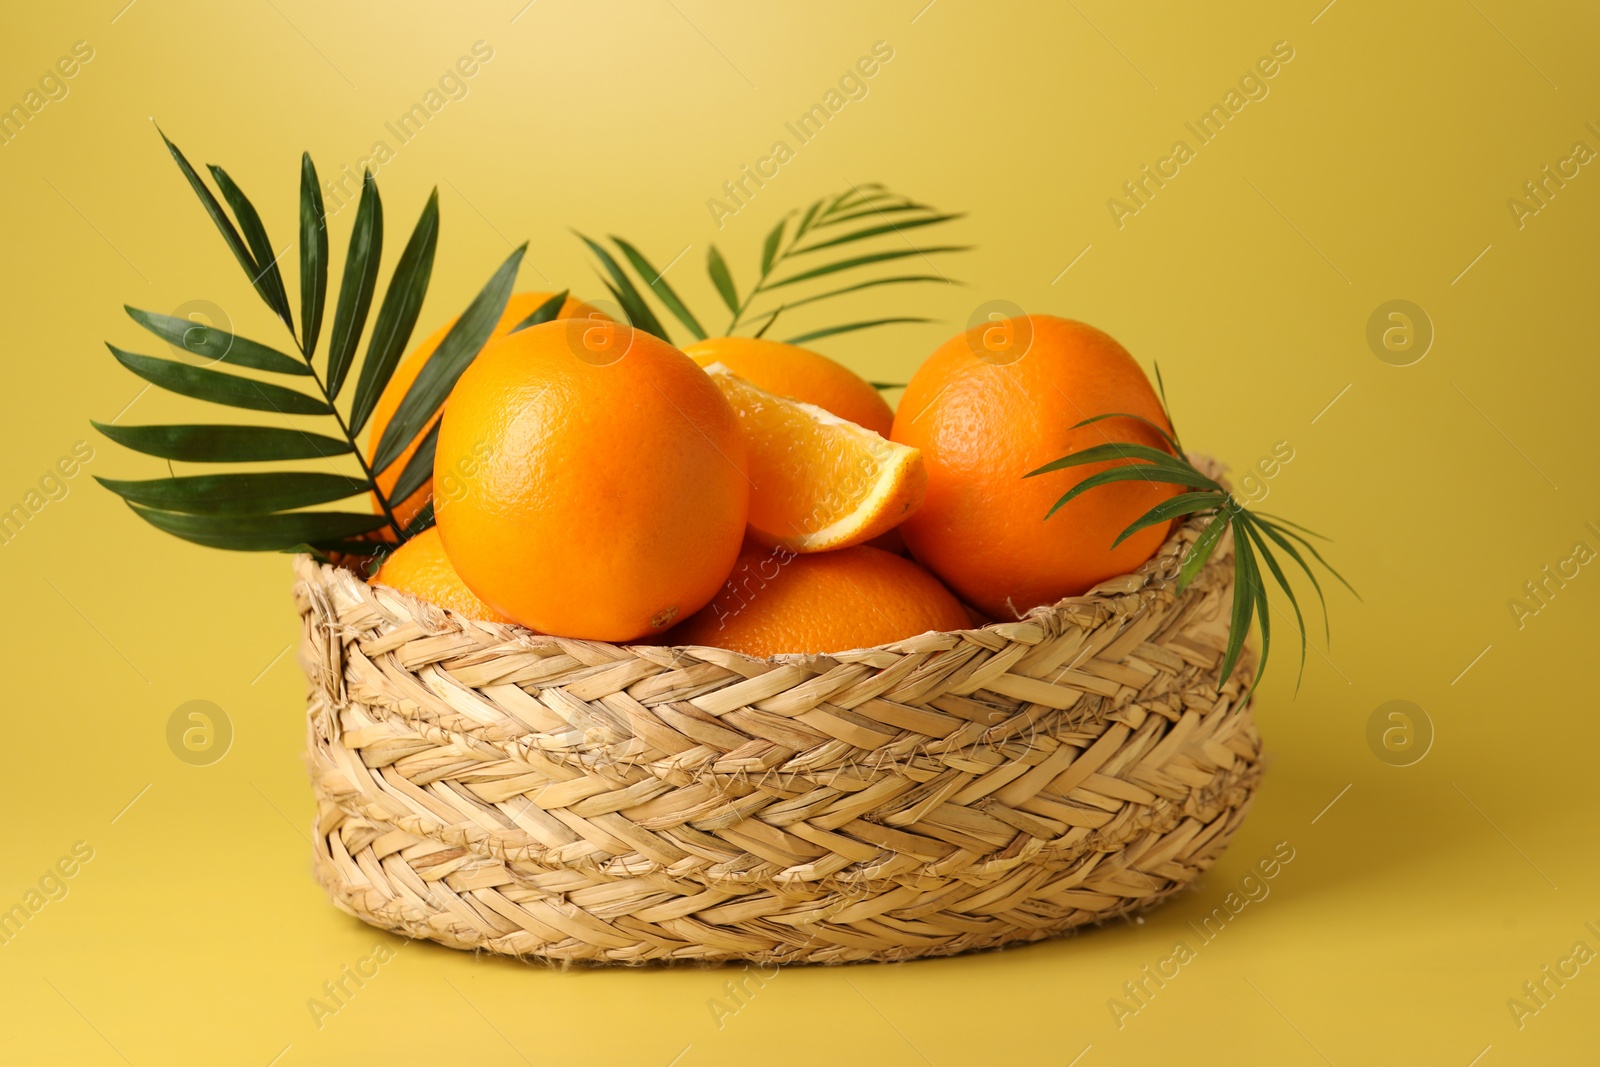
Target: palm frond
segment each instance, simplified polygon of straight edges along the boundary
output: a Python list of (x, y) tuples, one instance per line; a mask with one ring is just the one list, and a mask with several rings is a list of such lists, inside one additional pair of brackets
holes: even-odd
[[(932, 265), (931, 257), (967, 249), (956, 245), (918, 246), (909, 235), (921, 229), (954, 221), (964, 216), (945, 213), (894, 193), (877, 184), (858, 186), (813, 202), (803, 211), (788, 211), (764, 234), (758, 251), (754, 281), (741, 292), (727, 259), (715, 244), (707, 246), (706, 275), (731, 317), (722, 333), (730, 336), (745, 328), (762, 337), (784, 310), (818, 303), (875, 286), (934, 282), (953, 284), (943, 273), (904, 274), (863, 280), (806, 295), (790, 296), (789, 288), (917, 256)], [(647, 291), (698, 340), (706, 338), (705, 316), (696, 314), (634, 244), (614, 235), (609, 239), (643, 284), (636, 284), (608, 248), (579, 234), (595, 256), (626, 314), (638, 326), (666, 338), (644, 298)], [(786, 342), (796, 344), (880, 326), (931, 321), (917, 316), (891, 315), (852, 322), (822, 325), (799, 333)], [(863, 248), (861, 253), (810, 268), (794, 262), (795, 258), (847, 246)], [(867, 220), (843, 234), (829, 229), (854, 220)], [(778, 300), (777, 307), (759, 307), (768, 298)], [(894, 247), (873, 247), (882, 241), (895, 241)]]
[[(336, 433), (314, 433), (291, 427), (199, 423), (126, 427), (92, 421), (94, 428), (134, 452), (173, 462), (237, 464), (352, 457), (359, 473), (293, 470), (182, 474), (146, 479), (96, 479), (127, 502), (137, 515), (167, 533), (204, 545), (235, 550), (383, 553), (432, 523), (432, 507), (402, 526), (390, 500), (408, 498), (428, 480), (442, 399), (485, 343), (506, 306), (524, 250), (514, 252), (448, 332), (421, 369), (374, 448), (376, 464), (367, 463), (357, 439), (410, 343), (430, 282), (439, 229), (437, 193), (430, 197), (394, 269), (370, 332), (367, 328), (383, 247), (383, 209), (375, 180), (366, 173), (335, 303), (324, 374), (318, 374), (314, 358), (328, 297), (329, 233), (316, 169), (308, 153), (301, 156), (299, 212), (300, 328), (297, 334), (279, 261), (289, 248), (275, 252), (257, 209), (224, 168), (207, 168), (223, 199), (213, 193), (180, 150), (162, 133), (162, 141), (260, 298), (287, 328), (295, 355), (217, 328), (130, 307), (127, 314), (140, 326), (185, 354), (215, 364), (309, 380), (315, 393), (175, 359), (155, 358), (108, 345), (118, 363), (153, 385), (197, 400), (276, 415), (331, 419)], [(388, 495), (376, 485), (376, 473), (393, 464), (414, 438), (418, 446)], [(307, 510), (370, 494), (378, 499), (379, 513)], [(358, 375), (347, 415), (335, 403), (351, 370)], [(524, 323), (559, 310), (565, 294)], [(354, 354), (366, 334), (367, 351), (358, 365)], [(392, 541), (370, 536), (387, 525)]]
[[(1132, 419), (1157, 431), (1172, 451), (1130, 441), (1110, 442), (1083, 449), (1046, 464), (1023, 475), (1030, 478), (1086, 465), (1110, 462), (1118, 464), (1075, 482), (1046, 514), (1047, 520), (1082, 494), (1105, 484), (1140, 480), (1190, 489), (1157, 503), (1123, 529), (1109, 547), (1114, 548), (1141, 530), (1182, 517), (1202, 525), (1179, 566), (1174, 591), (1181, 596), (1210, 560), (1227, 532), (1233, 532), (1234, 584), (1229, 633), (1218, 683), (1219, 689), (1235, 669), (1252, 623), (1259, 628), (1263, 644), (1257, 674), (1242, 698), (1248, 697), (1265, 673), (1271, 638), (1270, 604), (1262, 572), (1262, 564), (1291, 604), (1301, 637), (1300, 675), (1303, 679), (1307, 640), (1302, 613), (1287, 573), (1274, 554), (1274, 545), (1288, 555), (1309, 578), (1323, 607), (1324, 626), (1327, 630), (1327, 612), (1320, 583), (1300, 548), (1305, 548), (1313, 558), (1349, 588), (1305, 536), (1317, 536), (1292, 523), (1250, 511), (1220, 483), (1201, 472), (1182, 451), (1176, 432), (1142, 416), (1115, 411), (1079, 421), (1074, 429), (1113, 419)], [(1158, 386), (1162, 407), (1171, 425), (1163, 386)]]

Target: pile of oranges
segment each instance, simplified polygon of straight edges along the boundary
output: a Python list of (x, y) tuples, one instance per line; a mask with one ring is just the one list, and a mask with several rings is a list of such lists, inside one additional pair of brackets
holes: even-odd
[[(1169, 526), (1157, 523), (1111, 548), (1120, 530), (1177, 489), (1129, 480), (1095, 488), (1045, 520), (1060, 494), (1109, 464), (1085, 465), (1030, 479), (1023, 475), (1065, 455), (1114, 439), (1167, 448), (1156, 429), (1130, 417), (1078, 425), (1091, 416), (1124, 412), (1166, 427), (1165, 412), (1141, 369), (1115, 339), (1085, 324), (1048, 316), (1024, 316), (981, 324), (943, 344), (918, 369), (894, 411), (875, 387), (832, 359), (793, 345), (741, 336), (700, 341), (682, 350), (570, 299), (554, 321), (510, 332), (551, 294), (514, 295), (494, 336), (454, 386), (438, 429), (433, 482), (394, 507), (402, 523), (432, 499), (438, 524), (391, 553), (373, 579), (474, 618), (520, 624), (540, 633), (608, 642), (716, 646), (756, 656), (833, 652), (1012, 618), (1139, 566), (1163, 543)], [(375, 442), (444, 329), (403, 362), (373, 416)]]

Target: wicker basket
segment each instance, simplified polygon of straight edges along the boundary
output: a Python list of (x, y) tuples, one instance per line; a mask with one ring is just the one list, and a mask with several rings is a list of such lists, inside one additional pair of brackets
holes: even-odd
[(1239, 702), (1253, 659), (1217, 692), (1232, 586), (1231, 544), (1224, 543), (1181, 600), (1171, 592), (1179, 558), (1198, 530), (1182, 526), (1143, 568), (1019, 620), (826, 656), (783, 656), (767, 663), (718, 649), (611, 645), (535, 635), (519, 627), (470, 621), (337, 568), (298, 557), (295, 596), (303, 621), (302, 661), (310, 681), (308, 759), (316, 797), (315, 872), (337, 905), (373, 925), (452, 946), (547, 959), (635, 963), (653, 960), (862, 961), (940, 955), (1043, 938), (1152, 904), (1190, 882), (1213, 862), (1243, 818), (1260, 775), (1260, 745), (1248, 704)]

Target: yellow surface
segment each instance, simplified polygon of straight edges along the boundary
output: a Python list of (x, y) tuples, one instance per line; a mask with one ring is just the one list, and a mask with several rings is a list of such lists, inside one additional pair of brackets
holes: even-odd
[[(1600, 550), (1594, 313), (1600, 174), (1588, 164), (1520, 227), (1506, 201), (1582, 142), (1600, 150), (1595, 11), (1581, 4), (1458, 2), (1200, 5), (831, 3), (790, 6), (672, 3), (385, 5), (383, 16), (295, 0), (219, 6), (186, 0), (111, 1), (9, 10), (0, 43), (0, 102), (18, 101), (80, 40), (94, 54), (0, 153), (7, 402), (0, 423), (0, 503), (20, 503), (81, 439), (94, 455), (0, 552), (6, 587), (7, 758), (0, 908), (23, 902), (60, 859), (74, 874), (0, 950), (6, 1063), (962, 1063), (1593, 1064), (1600, 964), (1568, 962), (1578, 941), (1600, 951), (1594, 672), (1600, 581), (1591, 562), (1518, 623), (1507, 602), (1581, 543)], [(1335, 556), (1365, 597), (1331, 596), (1334, 645), (1312, 652), (1297, 697), (1287, 623), (1258, 709), (1272, 765), (1251, 817), (1205, 883), (1144, 919), (1033, 948), (910, 965), (781, 971), (732, 1014), (712, 1010), (733, 971), (550, 971), (400, 942), (335, 912), (310, 878), (301, 706), (287, 560), (204, 551), (155, 533), (89, 478), (160, 473), (89, 431), (88, 417), (144, 423), (194, 418), (195, 404), (139, 387), (99, 342), (160, 351), (119, 309), (215, 301), (244, 334), (282, 343), (149, 127), (152, 114), (194, 160), (222, 162), (257, 201), (277, 241), (292, 239), (299, 150), (310, 148), (326, 174), (352, 164), (479, 39), (494, 56), (380, 171), (394, 251), (433, 184), (441, 188), (443, 243), (419, 337), (459, 310), (516, 240), (532, 239), (522, 285), (603, 295), (569, 226), (629, 236), (662, 264), (692, 244), (670, 277), (699, 308), (716, 306), (700, 268), (713, 225), (706, 203), (881, 39), (893, 60), (715, 236), (744, 280), (762, 235), (782, 211), (847, 182), (878, 180), (971, 218), (956, 225), (978, 251), (939, 262), (965, 289), (896, 292), (843, 309), (945, 319), (817, 344), (871, 377), (896, 381), (989, 299), (1082, 318), (1112, 332), (1144, 363), (1160, 360), (1184, 437), (1243, 469), (1287, 441), (1295, 457), (1268, 482), (1270, 506), (1336, 537)], [(1119, 1028), (1107, 1003), (1162, 960), (1281, 841), (1294, 851), (1268, 888)], [(1393, 298), (1425, 308), (1437, 335), (1420, 363), (1392, 367), (1367, 348), (1368, 316)], [(1367, 745), (1368, 717), (1391, 699), (1421, 705), (1436, 735), (1420, 763), (1388, 766)], [(234, 736), (221, 761), (189, 766), (167, 747), (168, 717), (192, 699), (222, 707)], [(1208, 145), (1185, 130), (1281, 40), (1294, 56)], [(1106, 201), (1182, 139), (1194, 156), (1119, 230)], [(1507, 1004), (1548, 965), (1577, 972), (1519, 1027)], [(377, 972), (334, 1014), (307, 1008), (349, 966)]]

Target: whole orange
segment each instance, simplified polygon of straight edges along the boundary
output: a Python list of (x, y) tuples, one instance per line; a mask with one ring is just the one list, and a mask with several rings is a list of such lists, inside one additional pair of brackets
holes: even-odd
[(1130, 354), (1109, 335), (1084, 323), (1036, 314), (978, 326), (942, 345), (914, 374), (898, 406), (892, 438), (922, 450), (928, 481), (924, 504), (898, 528), (912, 553), (966, 600), (996, 619), (1009, 619), (1136, 568), (1156, 552), (1171, 525), (1163, 522), (1137, 533), (1113, 550), (1111, 544), (1122, 530), (1151, 507), (1181, 491), (1176, 486), (1121, 481), (1091, 489), (1045, 520), (1058, 498), (1079, 481), (1115, 463), (1085, 465), (1025, 479), (1026, 473), (1071, 453), (1114, 440), (1167, 448), (1158, 432), (1134, 419), (1112, 419), (1074, 430), (1073, 425), (1097, 415), (1125, 411), (1168, 426), (1154, 389)]
[(435, 459), (435, 508), (444, 546), (461, 579), (485, 602), (526, 626), (550, 635), (625, 642), (658, 633), (710, 602), (736, 558), (747, 521), (749, 488), (742, 431), (731, 408), (711, 379), (683, 353), (657, 338), (612, 321), (554, 321), (508, 335), (486, 347), (462, 376), (446, 404)]
[(751, 542), (741, 554), (722, 590), (710, 605), (662, 638), (665, 644), (718, 646), (762, 658), (782, 653), (823, 653), (875, 646), (928, 632), (971, 628), (969, 612), (936, 578), (911, 560), (864, 545), (813, 554), (795, 554), (781, 548), (766, 548)]
[(769, 392), (818, 406), (834, 415), (888, 437), (893, 419), (892, 410), (875, 387), (845, 366), (825, 356), (797, 346), (759, 338), (723, 337), (699, 341), (685, 347), (684, 351), (703, 367), (719, 362), (744, 379)]
[(380, 584), (407, 592), (417, 597), (471, 618), (496, 622), (514, 621), (481, 601), (461, 580), (453, 568), (444, 550), (437, 527), (430, 527), (398, 548), (384, 560), (377, 574), (369, 580), (369, 584)]
[[(372, 463), (385, 429), (424, 365), (457, 321), (458, 315), (423, 341), (399, 363), (373, 409), (366, 458)], [(555, 294), (547, 292), (524, 292), (513, 294), (486, 344), (506, 335)], [(404, 501), (391, 503), (397, 521), (403, 526), (426, 504), (432, 494), (432, 484), (429, 480)], [(390, 493), (418, 445), (415, 438), (394, 462), (375, 479), (384, 494)], [(602, 312), (569, 296), (558, 313), (558, 318), (605, 317)], [(431, 421), (416, 437), (421, 438), (431, 426)], [(380, 510), (375, 494), (373, 500), (374, 510)]]

